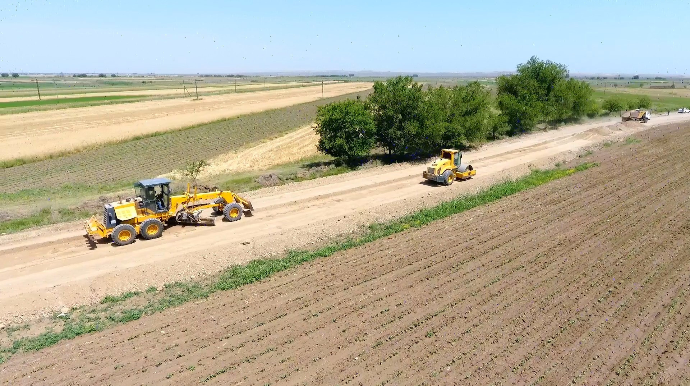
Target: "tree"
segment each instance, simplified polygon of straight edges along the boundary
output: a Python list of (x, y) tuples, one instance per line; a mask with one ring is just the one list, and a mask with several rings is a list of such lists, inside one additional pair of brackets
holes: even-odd
[(198, 177), (199, 175), (208, 164), (205, 160), (200, 160), (196, 161), (188, 163), (182, 174), (189, 179), (192, 186), (196, 186)]
[(427, 92), (425, 115), (423, 122), (429, 127), (425, 132), (428, 144), (424, 144), (427, 151), (436, 152), (439, 147), (451, 147), (464, 148), (471, 144), (479, 143), (487, 139), (492, 129), (492, 120), (494, 115), (491, 111), (491, 98), (489, 90), (485, 89), (480, 83), (475, 81), (465, 86), (457, 86), (447, 89), (442, 86), (436, 89), (430, 88)]
[(531, 130), (539, 123), (557, 122), (577, 118), (585, 114), (592, 98), (593, 91), (588, 83), (570, 78), (567, 66), (549, 61), (543, 61), (534, 56), (527, 63), (518, 65), (516, 74), (508, 76), (500, 76), (497, 81), (498, 86), (497, 99), (498, 105), (502, 113), (506, 118), (512, 132), (522, 132)]
[(101, 72), (98, 76), (98, 77), (105, 78), (106, 76), (106, 74), (102, 73)]
[(610, 113), (621, 111), (625, 109), (626, 105), (623, 100), (622, 100), (618, 97), (611, 97), (604, 101), (602, 105), (602, 109), (609, 112)]
[(3, 73), (0, 75), (4, 78), (10, 77), (9, 76), (9, 74), (7, 73)]
[(637, 103), (637, 108), (644, 108), (646, 109), (651, 108), (652, 102), (650, 97), (645, 95), (639, 97)]
[(115, 74), (111, 74), (111, 78), (112, 76), (114, 78), (119, 76)]
[(19, 74), (17, 73), (12, 73), (12, 77), (14, 78), (18, 78), (19, 76)]
[(378, 143), (387, 150), (389, 154), (413, 154), (415, 150), (409, 147), (414, 143), (416, 136), (420, 135), (419, 131), (423, 126), (420, 121), (422, 119), (424, 94), (421, 85), (413, 81), (411, 76), (399, 77), (386, 80), (387, 82), (375, 81), (373, 93), (369, 95), (368, 100), (376, 125), (376, 138)]
[(367, 156), (375, 144), (376, 127), (373, 117), (364, 102), (355, 100), (347, 100), (339, 102), (334, 102), (318, 108), (316, 119), (316, 126), (315, 131), (319, 135), (318, 150), (324, 153), (345, 161), (350, 164), (362, 157)]

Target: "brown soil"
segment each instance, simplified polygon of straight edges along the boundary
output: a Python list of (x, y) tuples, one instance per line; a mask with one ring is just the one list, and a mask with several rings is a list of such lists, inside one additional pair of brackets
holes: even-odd
[(690, 130), (687, 126), (661, 128), (637, 134), (642, 142), (605, 148), (590, 157), (601, 166), (435, 223), (420, 230), (409, 231), (293, 269), (256, 284), (223, 293), (101, 333), (82, 337), (36, 353), (18, 355), (1, 367), (0, 380), (7, 384), (259, 384), (533, 384), (681, 384), (690, 382), (690, 304), (688, 300), (690, 273), (690, 183), (685, 172), (690, 166)]
[[(18, 114), (0, 116), (0, 140), (6, 150), (0, 154), (0, 161), (26, 157), (31, 157), (73, 150), (100, 143), (127, 139), (140, 135), (176, 129), (230, 117), (288, 106), (317, 100), (322, 97), (322, 86), (317, 86), (268, 91), (258, 91), (250, 93), (207, 96), (199, 100), (183, 99), (172, 99), (103, 106), (99, 106)], [(370, 83), (358, 83), (335, 84), (325, 86), (323, 97), (331, 97), (365, 90), (371, 87)]]
[[(104, 296), (156, 286), (180, 280), (188, 280), (217, 272), (231, 265), (283, 253), (286, 249), (309, 248), (333, 237), (358, 232), (371, 222), (384, 221), (465, 193), (471, 193), (507, 178), (513, 178), (529, 172), (529, 167), (553, 167), (554, 163), (566, 161), (584, 153), (585, 149), (603, 141), (621, 140), (644, 129), (661, 130), (650, 124), (631, 123), (608, 126), (609, 135), (602, 135), (601, 125), (580, 125), (492, 143), (480, 149), (464, 153), (463, 160), (471, 163), (478, 171), (477, 176), (471, 180), (447, 187), (425, 184), (420, 175), (424, 165), (397, 164), (298, 183), (266, 188), (242, 195), (251, 200), (256, 210), (253, 215), (235, 223), (218, 222), (215, 227), (173, 227), (166, 230), (162, 238), (150, 241), (138, 240), (128, 247), (116, 248), (106, 242), (91, 248), (84, 238), (83, 222), (58, 225), (0, 237), (0, 323), (18, 324), (50, 314), (61, 309), (100, 301)], [(664, 122), (660, 117), (657, 124)]]

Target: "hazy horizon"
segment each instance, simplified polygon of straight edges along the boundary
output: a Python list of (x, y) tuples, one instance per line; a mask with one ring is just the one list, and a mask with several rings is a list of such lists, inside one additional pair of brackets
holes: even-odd
[(128, 0), (118, 4), (72, 0), (57, 3), (45, 1), (8, 1), (0, 5), (0, 71), (26, 73), (120, 73), (193, 74), (329, 72), (476, 73), (509, 72), (533, 55), (567, 65), (572, 74), (640, 74), (689, 76), (690, 53), (677, 43), (690, 33), (690, 24), (675, 19), (676, 9), (687, 9), (687, 2), (671, 1), (652, 9), (643, 1), (582, 1), (575, 7), (539, 0), (518, 4), (506, 1), (486, 1), (478, 3), (426, 2), (421, 6), (410, 1), (376, 2), (355, 1), (344, 5), (311, 1), (278, 2), (266, 1), (252, 3), (200, 1), (191, 6), (186, 3), (153, 1), (144, 3)]

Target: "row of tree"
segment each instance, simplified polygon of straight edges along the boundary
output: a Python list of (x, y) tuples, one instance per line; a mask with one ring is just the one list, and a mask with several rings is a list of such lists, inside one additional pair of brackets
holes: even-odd
[[(0, 76), (4, 78), (6, 78), (10, 76), (10, 74), (8, 73), (2, 73)], [(18, 78), (19, 76), (19, 74), (17, 73), (12, 73), (11, 76), (15, 78)]]
[(504, 134), (511, 135), (532, 130), (539, 124), (551, 124), (575, 119), (599, 110), (592, 98), (593, 91), (588, 83), (570, 78), (566, 66), (532, 57), (527, 63), (518, 66), (516, 74), (499, 77), (496, 99), (492, 98), (491, 91), (477, 82), (452, 87), (424, 88), (410, 77), (400, 77), (375, 82), (372, 93), (364, 100), (348, 100), (329, 104), (319, 108), (316, 119), (316, 131), (320, 136), (318, 147), (320, 151), (348, 162), (353, 162), (367, 155), (377, 146), (386, 150), (388, 154), (412, 158), (431, 155), (445, 147), (464, 148)]

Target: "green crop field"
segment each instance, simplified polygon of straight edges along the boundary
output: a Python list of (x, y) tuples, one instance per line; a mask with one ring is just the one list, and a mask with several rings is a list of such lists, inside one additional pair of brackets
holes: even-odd
[(41, 106), (65, 104), (92, 103), (107, 102), (115, 101), (132, 100), (138, 100), (149, 96), (94, 96), (92, 97), (64, 98), (56, 98), (37, 100), (27, 100), (7, 102), (2, 102), (0, 98), (0, 109), (14, 108), (21, 107)]
[(167, 173), (174, 169), (183, 167), (190, 161), (211, 158), (261, 140), (308, 124), (313, 121), (318, 106), (331, 102), (370, 93), (365, 91), (264, 112), (242, 116), (180, 130), (145, 136), (122, 142), (97, 146), (80, 152), (27, 163), (0, 169), (0, 179), (4, 182), (0, 188), (0, 206), (21, 196), (28, 196), (49, 198), (51, 193), (68, 190), (75, 185), (81, 189), (102, 191), (101, 186), (125, 186), (137, 180)]
[(599, 89), (595, 89), (593, 97), (599, 105), (605, 100), (614, 97), (620, 99), (626, 103), (638, 100), (643, 94), (650, 98), (652, 103), (651, 110), (657, 112), (662, 112), (669, 111), (674, 112), (683, 107), (690, 107), (690, 97), (686, 97), (666, 94), (655, 92), (659, 90), (642, 89), (638, 92), (633, 93), (625, 92), (620, 92)]

